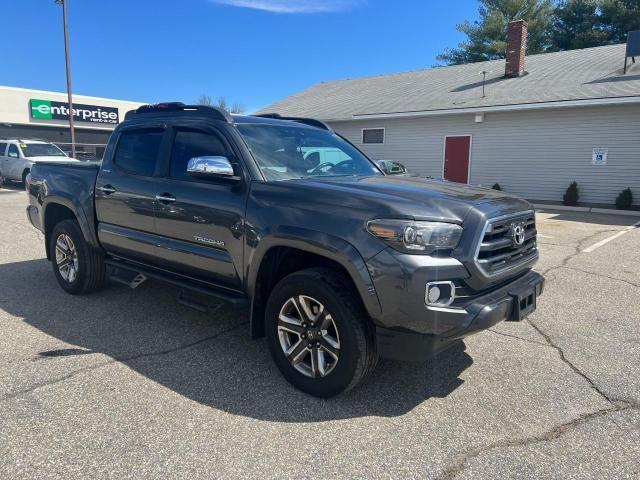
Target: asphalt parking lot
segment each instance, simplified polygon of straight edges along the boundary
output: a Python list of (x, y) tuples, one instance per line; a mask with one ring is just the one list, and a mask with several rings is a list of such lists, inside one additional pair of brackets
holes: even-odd
[(208, 316), (177, 304), (174, 288), (148, 281), (134, 291), (115, 284), (85, 298), (66, 295), (58, 286), (44, 254), (42, 235), (30, 226), (24, 214), (26, 194), (17, 188), (0, 190), (0, 478), (229, 478), (234, 477), (329, 478), (398, 477), (421, 478), (640, 478), (640, 228), (630, 228), (639, 218), (587, 213), (542, 212), (537, 215), (542, 257), (536, 269), (547, 276), (547, 287), (535, 313), (525, 322), (499, 325), (421, 365), (383, 361), (367, 384), (338, 398), (322, 401), (292, 389), (273, 366), (264, 341), (249, 338), (245, 313), (223, 304)]

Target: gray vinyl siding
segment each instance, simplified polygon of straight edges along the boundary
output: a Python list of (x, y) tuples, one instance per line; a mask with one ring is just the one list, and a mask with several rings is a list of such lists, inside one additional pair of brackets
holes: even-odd
[[(533, 200), (560, 202), (570, 182), (578, 181), (581, 203), (596, 205), (612, 205), (621, 190), (630, 186), (634, 194), (634, 204), (640, 205), (640, 105), (583, 107), (491, 113), (487, 113), (483, 123), (475, 123), (473, 114), (448, 115), (417, 118), (332, 122), (333, 127), (374, 159), (386, 159), (399, 161), (419, 174), (442, 178), (445, 136), (472, 135), (470, 176), (469, 183), (491, 187), (496, 181), (505, 190)], [(362, 128), (385, 128), (385, 145), (362, 145)], [(592, 150), (599, 147), (609, 148), (607, 166), (592, 166)]]

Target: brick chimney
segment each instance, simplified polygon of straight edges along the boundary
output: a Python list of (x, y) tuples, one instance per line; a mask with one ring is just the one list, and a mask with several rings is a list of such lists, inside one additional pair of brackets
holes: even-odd
[(528, 24), (523, 20), (515, 20), (508, 23), (505, 75), (507, 77), (518, 77), (525, 74), (525, 60), (527, 40), (528, 30)]

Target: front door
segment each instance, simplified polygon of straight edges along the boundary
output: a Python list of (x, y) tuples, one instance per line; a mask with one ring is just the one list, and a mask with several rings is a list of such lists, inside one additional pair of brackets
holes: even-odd
[(6, 176), (11, 179), (17, 181), (21, 180), (23, 171), (25, 167), (25, 161), (21, 156), (17, 145), (13, 144), (9, 144), (5, 161), (5, 165), (3, 166), (3, 170), (6, 170)]
[(4, 175), (6, 176), (7, 174), (6, 169), (6, 165), (7, 161), (5, 156), (7, 148), (7, 143), (1, 143), (0, 141), (0, 176)]
[(444, 173), (444, 178), (447, 180), (460, 183), (468, 183), (471, 139), (471, 136), (448, 136), (445, 140)]

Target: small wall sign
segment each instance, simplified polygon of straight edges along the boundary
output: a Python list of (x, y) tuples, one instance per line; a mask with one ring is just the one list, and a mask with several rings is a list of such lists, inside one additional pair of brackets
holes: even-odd
[(608, 152), (608, 148), (594, 148), (593, 150), (592, 163), (594, 165), (606, 165), (607, 163)]

